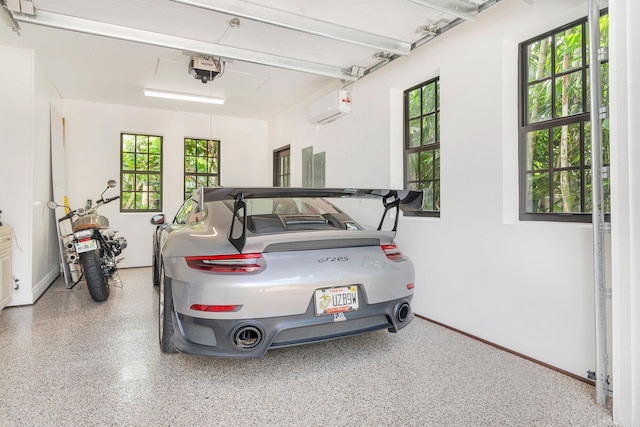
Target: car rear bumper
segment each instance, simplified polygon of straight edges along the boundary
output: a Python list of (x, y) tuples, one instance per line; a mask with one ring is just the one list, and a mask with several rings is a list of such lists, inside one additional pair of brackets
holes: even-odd
[(175, 333), (172, 338), (173, 344), (179, 351), (196, 355), (235, 358), (248, 358), (263, 357), (269, 349), (298, 345), (335, 339), (351, 336), (383, 329), (387, 329), (391, 332), (396, 332), (408, 325), (414, 317), (410, 305), (411, 296), (381, 303), (363, 305), (356, 311), (344, 313), (344, 318), (340, 315), (332, 315), (316, 316), (311, 302), (304, 314), (256, 319), (228, 320), (198, 318), (174, 312)]

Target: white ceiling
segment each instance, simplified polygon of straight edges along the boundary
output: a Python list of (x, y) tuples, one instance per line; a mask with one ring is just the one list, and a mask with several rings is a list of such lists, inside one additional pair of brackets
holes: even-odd
[[(63, 98), (221, 115), (265, 119), (338, 78), (270, 66), (234, 59), (226, 62), (224, 73), (212, 82), (203, 84), (188, 74), (189, 53), (179, 47), (193, 46), (193, 40), (212, 50), (233, 48), (251, 53), (253, 59), (275, 55), (302, 63), (320, 64), (349, 73), (354, 65), (369, 70), (384, 61), (377, 54), (390, 54), (377, 48), (348, 43), (241, 17), (239, 27), (232, 27), (229, 21), (249, 10), (262, 9), (267, 15), (284, 16), (292, 22), (305, 24), (338, 25), (336, 34), (349, 35), (355, 29), (369, 34), (359, 34), (366, 38), (372, 34), (407, 43), (420, 43), (428, 34), (415, 30), (432, 24), (439, 28), (462, 21), (454, 14), (421, 5), (409, 0), (335, 0), (311, 1), (289, 0), (198, 0), (201, 4), (232, 7), (237, 14), (227, 14), (166, 0), (33, 0), (36, 16), (13, 13), (20, 26), (19, 35), (0, 21), (0, 44), (33, 49)], [(111, 24), (112, 37), (136, 38), (127, 36), (129, 28), (175, 37), (173, 48), (163, 47), (43, 26), (44, 19), (50, 16), (66, 19), (63, 15)], [(227, 98), (224, 105), (210, 105), (143, 97), (143, 88)], [(496, 1), (483, 0), (429, 0), (437, 4), (453, 4), (466, 8), (485, 3), (484, 8)], [(12, 0), (0, 0), (1, 4)]]

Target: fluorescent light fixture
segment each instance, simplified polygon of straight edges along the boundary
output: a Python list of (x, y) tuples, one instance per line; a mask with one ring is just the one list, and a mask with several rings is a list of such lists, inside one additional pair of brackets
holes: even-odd
[(148, 89), (144, 89), (144, 94), (145, 96), (162, 98), (179, 100), (197, 102), (222, 105), (226, 100), (223, 98), (211, 97), (179, 93), (162, 91)]

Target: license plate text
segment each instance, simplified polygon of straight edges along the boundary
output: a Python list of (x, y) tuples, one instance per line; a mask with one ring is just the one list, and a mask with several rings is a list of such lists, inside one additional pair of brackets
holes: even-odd
[(317, 316), (354, 311), (358, 310), (359, 306), (359, 299), (357, 286), (346, 286), (344, 287), (338, 287), (321, 289), (315, 290), (315, 311)]

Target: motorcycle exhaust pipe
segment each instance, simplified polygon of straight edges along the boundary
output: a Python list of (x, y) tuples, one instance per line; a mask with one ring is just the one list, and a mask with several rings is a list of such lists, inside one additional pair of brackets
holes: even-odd
[(72, 263), (77, 261), (77, 255), (75, 254), (69, 254), (67, 258), (68, 260), (68, 262)]

